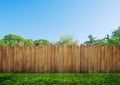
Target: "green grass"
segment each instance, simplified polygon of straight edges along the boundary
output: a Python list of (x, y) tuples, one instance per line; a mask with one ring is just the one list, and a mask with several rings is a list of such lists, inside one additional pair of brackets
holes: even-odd
[(116, 74), (118, 73), (114, 74), (0, 74), (0, 85), (120, 85), (120, 74)]

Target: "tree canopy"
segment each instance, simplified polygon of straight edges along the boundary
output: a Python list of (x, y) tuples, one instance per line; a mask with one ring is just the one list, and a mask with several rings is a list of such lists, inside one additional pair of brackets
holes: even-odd
[(4, 46), (8, 45), (12, 46), (16, 45), (16, 44), (21, 46), (25, 45), (29, 46), (34, 45), (38, 46), (39, 45), (48, 45), (49, 43), (49, 41), (47, 40), (41, 39), (33, 41), (32, 39), (25, 39), (22, 37), (15, 34), (7, 34), (9, 35), (5, 35), (0, 41), (0, 45)]
[[(46, 45), (51, 44), (48, 40), (42, 39), (34, 40), (30, 39), (26, 39), (18, 35), (14, 34), (7, 34), (9, 35), (5, 35), (0, 41), (0, 45), (4, 46), (8, 45), (13, 46), (17, 44), (21, 46), (25, 45), (29, 46), (33, 45), (37, 46), (42, 45)], [(91, 44), (94, 45), (120, 45), (120, 27), (117, 28), (117, 29), (112, 32), (111, 36), (107, 34), (104, 38), (100, 39), (95, 39), (97, 38), (92, 35), (89, 35), (88, 38), (90, 40), (85, 41), (84, 44), (87, 45)], [(77, 39), (73, 39), (75, 38), (71, 35), (62, 35), (59, 41), (58, 41), (54, 44), (65, 45), (63, 44), (71, 45), (76, 44), (76, 45), (78, 44), (78, 40)]]
[(72, 35), (62, 35), (60, 39), (56, 44), (60, 44), (61, 45), (65, 44), (70, 45), (77, 44), (78, 42), (78, 40), (75, 40)]
[(94, 39), (96, 38), (91, 35), (88, 36), (89, 40), (84, 42), (85, 45), (93, 44), (94, 45), (99, 45), (97, 44), (102, 45), (120, 45), (120, 27), (117, 27), (119, 28), (113, 31), (111, 36), (107, 34), (104, 38), (100, 39)]

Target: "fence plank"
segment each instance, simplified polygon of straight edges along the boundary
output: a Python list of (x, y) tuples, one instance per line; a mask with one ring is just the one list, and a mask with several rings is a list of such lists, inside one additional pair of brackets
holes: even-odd
[(88, 63), (88, 69), (89, 67), (88, 72), (91, 73), (92, 72), (94, 67), (93, 66), (93, 62), (92, 61), (94, 57), (94, 50), (92, 46), (93, 45), (88, 45), (88, 52), (89, 56)]
[(21, 47), (17, 45), (14, 47), (14, 72), (22, 72), (22, 64), (23, 63), (22, 60), (23, 62), (22, 58), (23, 60), (22, 55), (23, 50), (22, 52), (22, 47)]
[(31, 61), (31, 72), (34, 73), (35, 71), (35, 46), (31, 46), (30, 49)]
[(81, 50), (80, 48), (80, 55), (81, 53), (80, 58), (81, 58), (80, 61), (80, 65), (81, 65), (80, 69), (81, 73), (86, 72), (86, 65), (85, 52), (85, 46), (83, 45), (80, 46)]
[(31, 64), (30, 59), (30, 47), (26, 46), (24, 46), (23, 49), (23, 72), (30, 72), (31, 67), (30, 69), (30, 62)]
[(2, 59), (1, 57), (2, 63), (1, 61), (2, 65), (2, 72), (7, 72), (7, 60), (6, 53), (7, 55), (6, 50), (6, 46), (2, 47)]
[(59, 70), (59, 65), (58, 52), (59, 46), (57, 44), (55, 47), (55, 72), (58, 72)]
[(51, 70), (51, 45), (48, 45), (47, 48), (47, 72), (49, 72), (50, 74)]
[(76, 46), (76, 54), (75, 52), (76, 56), (76, 73), (79, 73), (80, 71), (80, 53), (79, 46)]
[(2, 62), (1, 64), (2, 60), (2, 46), (0, 44), (0, 72), (2, 72)]
[[(42, 51), (40, 50), (40, 46), (35, 46), (35, 48), (36, 50), (35, 50), (35, 60), (36, 62), (35, 62), (35, 71), (38, 72), (38, 73), (41, 72), (41, 68), (40, 68), (41, 67), (41, 64), (40, 63), (41, 63), (41, 59), (40, 59), (40, 51)], [(43, 49), (41, 48), (41, 49)]]
[(76, 46), (74, 45), (72, 45), (72, 54), (73, 66), (73, 72), (76, 72)]
[(107, 46), (107, 50), (106, 63), (107, 64), (106, 67), (108, 73), (112, 72), (113, 61), (112, 57), (113, 59), (113, 54), (112, 47), (111, 46)]
[(85, 57), (85, 62), (84, 60), (85, 64), (85, 72), (88, 73), (89, 71), (89, 64), (90, 66), (89, 62), (90, 58), (89, 51), (89, 47), (87, 46), (85, 46), (84, 50), (85, 48), (85, 55), (84, 53)]
[(67, 73), (68, 71), (68, 66), (67, 68), (68, 62), (68, 47), (65, 43), (64, 48), (64, 72)]
[(120, 46), (117, 46), (117, 55), (118, 65), (117, 72), (120, 72)]
[(63, 71), (64, 63), (63, 58), (64, 60), (63, 48), (63, 46), (59, 46), (59, 57), (58, 55), (59, 59), (59, 64), (60, 65), (59, 68), (60, 66), (59, 71), (61, 74)]
[(100, 51), (101, 55), (100, 53), (101, 61), (101, 68), (100, 68), (102, 73), (106, 72), (105, 71), (105, 46), (101, 46), (100, 49)]
[(10, 62), (10, 72), (14, 72), (14, 47), (12, 46), (10, 46), (10, 51), (9, 49), (10, 54), (9, 52)]
[(112, 57), (113, 59), (112, 55), (113, 57), (113, 53), (112, 49), (114, 49), (110, 46), (106, 45), (105, 48), (105, 72), (110, 73), (108, 72), (112, 72), (113, 61)]
[(73, 57), (74, 59), (72, 51), (72, 46), (68, 46), (68, 70), (71, 74), (73, 71), (74, 70), (70, 68), (73, 68)]
[(94, 61), (94, 67), (95, 65), (94, 70), (95, 68), (94, 72), (101, 72), (101, 53), (100, 55), (101, 51), (100, 45), (98, 45), (94, 47), (95, 56), (93, 57), (95, 58)]
[(51, 58), (51, 65), (52, 63), (51, 69), (53, 70), (51, 70), (53, 74), (55, 71), (55, 46), (52, 46), (51, 51), (52, 51)]

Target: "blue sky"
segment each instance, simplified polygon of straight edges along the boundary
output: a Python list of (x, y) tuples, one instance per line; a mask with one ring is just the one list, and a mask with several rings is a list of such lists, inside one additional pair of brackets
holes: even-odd
[(106, 34), (111, 34), (111, 32), (115, 30), (119, 25), (120, 27), (120, 0), (0, 0), (0, 38), (7, 34), (16, 34), (21, 36), (25, 38), (30, 38), (34, 40), (37, 39), (47, 39), (50, 41), (54, 42), (59, 40), (62, 34), (63, 35), (70, 34), (72, 35), (82, 43), (87, 40), (87, 36), (92, 33), (95, 37), (99, 38), (103, 38)]

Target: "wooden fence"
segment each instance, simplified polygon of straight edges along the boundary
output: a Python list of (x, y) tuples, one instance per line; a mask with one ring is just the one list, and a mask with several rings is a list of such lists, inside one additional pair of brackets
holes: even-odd
[(71, 46), (64, 45), (64, 46), (55, 45), (55, 46), (50, 45), (46, 46), (21, 46), (21, 47), (16, 45), (16, 46), (13, 47), (9, 46), (0, 46), (0, 72), (3, 73), (17, 73), (15, 72), (22, 73), (97, 73), (113, 73), (120, 72), (120, 46), (102, 46), (96, 45), (98, 46), (91, 46), (93, 45), (86, 46), (82, 45), (78, 46), (75, 45)]

